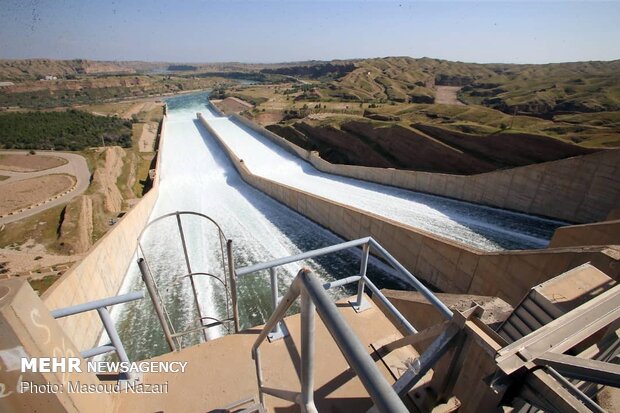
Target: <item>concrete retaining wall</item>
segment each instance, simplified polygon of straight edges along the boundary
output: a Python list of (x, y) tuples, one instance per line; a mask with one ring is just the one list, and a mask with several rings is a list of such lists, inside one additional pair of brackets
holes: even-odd
[[(159, 190), (159, 177), (157, 172), (151, 190), (112, 228), (96, 243), (86, 257), (75, 265), (45, 292), (42, 298), (46, 306), (52, 310), (116, 295), (121, 287), (125, 275), (135, 252), (138, 237), (148, 220), (158, 196)], [(83, 350), (94, 346), (99, 338), (102, 328), (102, 324), (96, 311), (89, 312), (58, 320), (65, 332), (79, 349)], [(161, 131), (160, 144), (157, 159), (157, 168), (159, 169), (162, 145), (166, 126), (166, 117), (163, 118)]]
[(311, 158), (312, 152), (302, 148), (292, 143), (278, 135), (252, 122), (246, 118), (237, 114), (233, 114), (230, 118), (234, 121), (264, 136), (290, 153), (296, 155), (305, 160), (312, 163)]
[(563, 247), (585, 245), (620, 245), (620, 220), (615, 220), (589, 224), (577, 225), (559, 228), (555, 232), (550, 243), (550, 247)]
[(620, 274), (620, 251), (603, 247), (554, 249), (502, 252), (483, 252), (436, 236), (413, 227), (348, 206), (254, 175), (201, 116), (202, 123), (220, 143), (245, 181), (275, 199), (346, 239), (355, 239), (370, 235), (382, 245), (409, 270), (418, 277), (445, 292), (474, 294), (500, 297), (515, 306), (531, 287), (588, 261), (615, 279)]
[(217, 116), (225, 117), (226, 115), (220, 108), (216, 106), (213, 102), (209, 101), (211, 108), (212, 111), (216, 113)]
[(611, 211), (620, 207), (620, 150), (607, 150), (562, 160), (468, 176), (336, 164), (332, 164), (322, 159), (316, 151), (308, 151), (265, 129), (238, 115), (232, 115), (234, 120), (263, 135), (290, 152), (296, 154), (310, 163), (320, 171), (408, 189), (526, 213), (539, 215), (571, 222), (584, 223), (604, 220)]

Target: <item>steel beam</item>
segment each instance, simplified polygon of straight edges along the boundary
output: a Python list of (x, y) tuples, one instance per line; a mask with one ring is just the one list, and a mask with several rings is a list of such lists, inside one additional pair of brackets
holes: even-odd
[(560, 383), (543, 370), (539, 369), (533, 371), (525, 377), (523, 387), (520, 392), (520, 397), (544, 411), (552, 413), (591, 413), (592, 411)]
[(594, 360), (585, 359), (578, 357), (548, 352), (534, 360), (536, 364), (548, 366), (556, 370), (562, 375), (566, 377), (615, 387), (620, 387), (620, 365)]
[(314, 402), (314, 371), (315, 349), (315, 306), (305, 289), (302, 289), (301, 294), (301, 404), (303, 411), (310, 413), (316, 413), (317, 411)]
[(568, 350), (608, 325), (620, 318), (620, 284), (585, 303), (499, 351), (496, 360), (498, 366), (504, 373), (508, 375), (522, 368), (526, 368), (526, 364), (549, 352), (562, 353)]
[(322, 285), (314, 275), (308, 270), (301, 270), (299, 276), (308, 295), (314, 304), (319, 315), (350, 366), (354, 370), (379, 410), (383, 412), (407, 412), (406, 407), (378, 369), (366, 349), (355, 336), (352, 330), (345, 321), (335, 305), (328, 297)]
[(416, 359), (415, 364), (408, 369), (396, 382), (393, 387), (400, 397), (404, 397), (418, 382), (437, 362), (446, 352), (449, 349), (453, 339), (460, 331), (459, 327), (454, 323), (450, 323), (445, 330), (440, 334), (420, 357)]
[(172, 336), (171, 330), (165, 315), (164, 310), (159, 300), (157, 289), (144, 259), (143, 257), (138, 260), (138, 265), (144, 282), (159, 320), (163, 330), (165, 338), (171, 351), (176, 351), (176, 345)]

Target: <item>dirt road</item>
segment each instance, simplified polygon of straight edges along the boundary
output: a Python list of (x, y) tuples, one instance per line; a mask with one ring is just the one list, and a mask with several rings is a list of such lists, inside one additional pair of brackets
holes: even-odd
[[(74, 176), (77, 180), (75, 189), (68, 193), (37, 206), (32, 207), (20, 212), (0, 218), (0, 225), (16, 221), (36, 214), (45, 210), (68, 202), (76, 196), (83, 193), (88, 187), (90, 182), (90, 173), (85, 158), (78, 154), (52, 151), (36, 151), (40, 154), (46, 154), (65, 159), (67, 163), (57, 167), (39, 171), (31, 172), (17, 172), (2, 170), (0, 168), (0, 175), (7, 176), (10, 178), (0, 181), (0, 192), (7, 183), (14, 183), (18, 181), (53, 174), (68, 174)], [(27, 151), (7, 151), (0, 154), (27, 154)]]
[(442, 86), (436, 85), (436, 92), (435, 101), (434, 103), (438, 104), (461, 105), (465, 105), (457, 99), (457, 92), (462, 88), (459, 86)]

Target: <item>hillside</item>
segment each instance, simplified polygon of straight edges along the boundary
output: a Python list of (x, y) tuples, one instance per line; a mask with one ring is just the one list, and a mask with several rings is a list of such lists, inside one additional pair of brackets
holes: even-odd
[(540, 65), (497, 65), (493, 67), (496, 74), (485, 79), (478, 79), (464, 87), (460, 95), (461, 99), (469, 103), (477, 103), (511, 113), (515, 111), (526, 114), (549, 116), (566, 112), (599, 112), (620, 110), (620, 59), (609, 62), (587, 62)]
[(204, 89), (226, 81), (221, 78), (190, 78), (166, 75), (98, 75), (96, 76), (82, 76), (78, 79), (63, 79), (44, 81), (24, 81), (0, 88), (0, 111), (4, 107), (14, 107), (38, 109), (87, 104), (100, 103), (128, 98), (170, 94), (191, 90)]
[(390, 122), (375, 122), (352, 120), (344, 120), (336, 124), (312, 121), (295, 122), (288, 125), (268, 125), (268, 129), (305, 149), (318, 151), (322, 158), (332, 163), (403, 169), (466, 175), (487, 172), (499, 169), (526, 165), (590, 153), (595, 150), (580, 147), (540, 135), (522, 133), (498, 132), (484, 136), (453, 131), (440, 127), (422, 124), (403, 125)]
[(421, 103), (434, 103), (434, 84), (458, 86), (466, 85), (477, 79), (482, 79), (492, 76), (494, 72), (483, 65), (454, 62), (426, 58), (416, 59), (405, 57), (391, 57), (389, 58), (360, 60), (355, 63), (356, 69), (334, 82), (326, 88), (321, 90), (326, 96), (337, 97), (343, 97), (354, 100), (373, 101), (387, 101)]
[(429, 103), (435, 102), (435, 85), (461, 86), (460, 99), (466, 103), (480, 104), (512, 114), (515, 110), (519, 113), (550, 117), (554, 114), (569, 112), (596, 112), (620, 110), (620, 60), (605, 62), (585, 62), (538, 65), (496, 64), (481, 64), (457, 62), (429, 58), (389, 57), (385, 58), (358, 60), (351, 62), (339, 62), (338, 71), (333, 69), (334, 65), (289, 67), (278, 71), (294, 76), (316, 78), (307, 73), (337, 73), (334, 80), (329, 79), (316, 87), (313, 94), (325, 99), (342, 99), (351, 101)]
[(59, 78), (74, 77), (78, 75), (90, 74), (113, 73), (135, 73), (134, 69), (118, 62), (95, 61), (82, 59), (68, 60), (36, 59), (26, 59), (22, 60), (0, 60), (0, 81), (16, 81), (35, 80), (45, 78), (45, 76), (55, 76)]

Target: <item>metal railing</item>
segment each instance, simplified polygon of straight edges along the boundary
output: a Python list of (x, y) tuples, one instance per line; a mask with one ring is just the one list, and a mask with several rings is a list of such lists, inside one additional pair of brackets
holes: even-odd
[[(408, 412), (407, 408), (376, 366), (373, 360), (325, 292), (325, 288), (315, 276), (307, 269), (301, 269), (295, 279), (288, 292), (265, 325), (252, 348), (252, 356), (255, 362), (260, 402), (264, 406), (264, 395), (267, 394), (299, 404), (304, 412), (317, 412), (313, 396), (315, 339), (315, 309), (347, 361), (357, 375), (380, 412)], [(284, 318), (286, 312), (299, 296), (301, 296), (301, 392), (293, 392), (266, 387), (263, 383), (260, 354), (260, 347), (276, 324)]]
[(115, 352), (121, 362), (129, 362), (128, 357), (107, 307), (114, 305), (133, 301), (144, 298), (144, 292), (132, 292), (126, 294), (102, 299), (55, 310), (51, 311), (52, 318), (58, 319), (94, 310), (97, 311), (107, 334), (110, 339), (110, 343), (82, 351), (81, 355), (84, 359), (107, 353)]
[[(280, 266), (362, 246), (362, 252), (359, 272), (358, 274), (324, 284), (324, 288), (328, 289), (338, 287), (357, 282), (357, 287), (356, 301), (351, 303), (357, 312), (365, 310), (367, 305), (364, 301), (364, 291), (366, 286), (395, 317), (400, 326), (409, 334), (415, 334), (417, 330), (409, 322), (389, 301), (366, 275), (371, 247), (378, 256), (383, 259), (430, 302), (435, 306), (446, 319), (452, 319), (452, 311), (378, 243), (372, 237), (366, 237), (282, 258), (237, 269), (233, 267), (229, 269), (231, 280), (238, 277), (265, 270), (270, 270), (270, 277), (272, 301), (272, 308), (275, 310), (281, 298), (278, 293), (278, 281), (274, 269)], [(229, 263), (233, 263), (233, 256), (232, 241), (229, 239), (227, 249)], [(238, 314), (236, 298), (233, 302), (233, 311)], [(279, 326), (274, 326), (275, 331)]]
[[(367, 276), (367, 269), (371, 248), (425, 297), (446, 319), (452, 320), (453, 312), (380, 245), (370, 237), (359, 239), (299, 254), (245, 267), (235, 270), (234, 265), (230, 267), (231, 279), (266, 270), (270, 272), (273, 312), (252, 348), (252, 355), (255, 361), (260, 401), (264, 406), (264, 393), (297, 403), (307, 412), (316, 412), (313, 397), (314, 338), (314, 314), (315, 308), (351, 367), (357, 374), (379, 411), (386, 412), (407, 411), (400, 397), (417, 383), (439, 357), (444, 354), (455, 335), (454, 329), (446, 330), (435, 339), (428, 349), (417, 361), (417, 368), (405, 374), (391, 387), (377, 369), (372, 359), (364, 347), (355, 336), (325, 292), (331, 288), (357, 283), (356, 301), (350, 303), (357, 312), (362, 311), (370, 306), (364, 302), (364, 292), (367, 287), (372, 293), (394, 317), (407, 336), (415, 335), (418, 331), (409, 322), (388, 300)], [(293, 392), (265, 387), (263, 381), (259, 348), (266, 338), (274, 338), (287, 311), (299, 295), (301, 298), (301, 392)], [(282, 299), (278, 293), (278, 286), (275, 268), (287, 264), (362, 246), (362, 252), (359, 273), (342, 279), (321, 284), (309, 270), (303, 269), (296, 276), (286, 295)], [(233, 263), (232, 242), (228, 241), (228, 262)]]
[[(191, 211), (179, 211), (163, 215), (148, 223), (141, 232), (138, 241), (138, 251), (143, 256), (138, 259), (138, 265), (143, 279), (161, 325), (167, 342), (172, 352), (182, 347), (181, 337), (188, 334), (202, 332), (206, 341), (208, 340), (207, 329), (221, 325), (229, 329), (227, 323), (233, 323), (234, 331), (238, 332), (237, 300), (235, 279), (229, 278), (231, 262), (225, 263), (225, 257), (224, 246), (228, 241), (220, 226), (212, 219), (206, 215)], [(154, 278), (145, 256), (142, 241), (143, 236), (149, 227), (169, 217), (175, 217), (182, 248), (186, 271), (183, 275), (176, 277), (174, 282), (181, 282), (189, 280), (194, 299), (194, 305), (198, 314), (197, 319), (198, 326), (180, 332), (176, 332), (173, 324), (163, 303), (159, 288)], [(192, 264), (189, 256), (187, 243), (182, 219), (184, 215), (202, 218), (213, 224), (218, 233), (222, 263), (221, 275), (204, 272), (193, 271)], [(212, 314), (208, 315), (204, 314), (198, 298), (198, 290), (195, 280), (196, 276), (206, 277), (215, 280), (225, 289), (226, 317), (220, 320)], [(234, 311), (231, 317), (231, 306)]]

